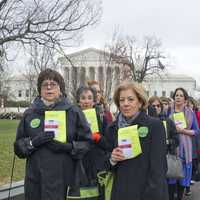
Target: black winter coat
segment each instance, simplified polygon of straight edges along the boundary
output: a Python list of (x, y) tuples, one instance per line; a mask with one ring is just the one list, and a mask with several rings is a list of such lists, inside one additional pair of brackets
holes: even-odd
[(159, 117), (162, 121), (166, 121), (166, 130), (165, 128), (166, 133), (164, 134), (166, 134), (167, 144), (167, 153), (174, 154), (176, 154), (176, 148), (178, 147), (179, 143), (179, 136), (177, 131), (176, 128), (175, 124), (173, 120), (167, 117), (165, 117), (161, 115)]
[[(163, 125), (161, 121), (155, 118), (148, 116), (145, 112), (141, 112), (134, 121), (133, 125), (137, 124), (138, 128), (142, 126), (148, 127), (148, 133), (146, 137), (140, 137), (140, 141), (142, 150), (142, 154), (141, 154), (134, 158), (127, 160), (119, 162), (115, 165), (114, 170), (115, 177), (113, 185), (112, 194), (112, 200), (163, 200), (167, 198), (166, 181), (166, 173), (167, 169), (166, 160), (166, 151), (165, 134)], [(117, 134), (118, 130), (117, 121), (109, 126), (106, 134), (107, 144), (107, 148), (111, 153), (113, 149), (117, 146)]]
[[(72, 156), (72, 152), (74, 152), (74, 148), (69, 149), (67, 145), (72, 143), (74, 141), (85, 141), (85, 145), (88, 147), (91, 140), (91, 132), (87, 122), (84, 116), (79, 108), (69, 103), (66, 98), (62, 97), (57, 103), (49, 107), (46, 107), (40, 98), (36, 98), (32, 106), (25, 112), (23, 117), (18, 127), (17, 132), (16, 140), (14, 148), (16, 154), (21, 158), (26, 158), (25, 192), (25, 200), (64, 200), (66, 195), (67, 186), (71, 184), (73, 179), (74, 159), (77, 155)], [(66, 132), (67, 136), (67, 144), (52, 140), (53, 141), (48, 142), (33, 150), (26, 154), (23, 153), (22, 149), (24, 149), (23, 143), (19, 141), (29, 138), (33, 139), (36, 136), (40, 134), (44, 134), (44, 118), (45, 110), (66, 110), (66, 120), (67, 128)], [(31, 127), (31, 121), (37, 118), (40, 123), (37, 127)]]
[(83, 161), (84, 165), (88, 178), (94, 181), (97, 181), (97, 173), (100, 171), (105, 171), (106, 169), (106, 161), (108, 157), (107, 153), (105, 150), (104, 145), (101, 141), (104, 136), (108, 124), (105, 117), (103, 116), (101, 120), (101, 118), (97, 108), (96, 110), (97, 118), (99, 130), (100, 136), (101, 134), (101, 138), (98, 142), (94, 142), (94, 143), (91, 148), (87, 155), (85, 157)]

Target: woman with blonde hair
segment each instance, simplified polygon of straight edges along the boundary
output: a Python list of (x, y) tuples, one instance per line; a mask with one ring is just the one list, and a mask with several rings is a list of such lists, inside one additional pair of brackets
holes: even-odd
[(114, 94), (114, 101), (119, 110), (119, 113), (116, 119), (108, 128), (106, 134), (107, 143), (106, 147), (108, 152), (110, 152), (110, 166), (114, 174), (114, 179), (111, 198), (113, 200), (147, 200), (156, 200), (167, 199), (166, 180), (165, 181), (167, 166), (166, 168), (165, 135), (164, 128), (162, 123), (160, 120), (151, 117), (146, 114), (147, 102), (146, 94), (141, 85), (131, 82), (124, 82), (118, 86)]

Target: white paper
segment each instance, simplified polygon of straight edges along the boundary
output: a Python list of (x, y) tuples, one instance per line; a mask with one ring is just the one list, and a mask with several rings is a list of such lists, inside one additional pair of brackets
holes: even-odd
[(125, 158), (129, 158), (133, 156), (132, 151), (132, 145), (130, 140), (128, 139), (122, 139), (124, 140), (120, 140), (118, 145), (122, 150), (125, 157)]
[(50, 120), (45, 120), (45, 124), (44, 125), (45, 131), (49, 131), (54, 132), (54, 133), (56, 137), (58, 133), (58, 129), (59, 125), (58, 121), (51, 119), (52, 120), (48, 119)]

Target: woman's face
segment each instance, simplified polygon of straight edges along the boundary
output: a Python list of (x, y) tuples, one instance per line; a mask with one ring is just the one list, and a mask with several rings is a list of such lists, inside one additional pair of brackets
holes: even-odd
[(95, 104), (94, 99), (93, 93), (89, 90), (85, 90), (87, 91), (84, 91), (80, 94), (79, 105), (82, 110), (89, 109), (89, 108), (93, 108), (94, 104)]
[(96, 93), (97, 97), (97, 103), (99, 103), (101, 98), (101, 90), (99, 85), (97, 84), (93, 84), (95, 85), (90, 86), (95, 89), (97, 94)]
[(162, 101), (163, 109), (163, 111), (167, 112), (169, 108), (169, 103), (166, 101)]
[(193, 111), (194, 108), (194, 104), (190, 101), (188, 101), (188, 107), (192, 109)]
[(152, 102), (152, 106), (156, 109), (157, 114), (160, 114), (161, 112), (161, 105), (159, 101), (158, 100), (154, 100), (156, 101)]
[(175, 96), (175, 101), (174, 99), (175, 103), (175, 106), (181, 106), (185, 105), (186, 102), (183, 91), (181, 90), (177, 90)]
[(44, 80), (41, 85), (41, 97), (47, 101), (50, 102), (54, 102), (60, 97), (61, 93), (60, 88), (57, 82), (53, 80)]
[(119, 109), (123, 115), (127, 118), (131, 118), (133, 116), (139, 111), (141, 107), (141, 103), (135, 93), (132, 89), (125, 89), (127, 90), (123, 90), (120, 92), (119, 103)]

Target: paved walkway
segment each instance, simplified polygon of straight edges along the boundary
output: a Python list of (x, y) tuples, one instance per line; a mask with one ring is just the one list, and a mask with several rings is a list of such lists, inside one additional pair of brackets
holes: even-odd
[(183, 200), (200, 200), (200, 182), (196, 182), (191, 188), (192, 192), (192, 195), (188, 197), (186, 196), (184, 196)]

